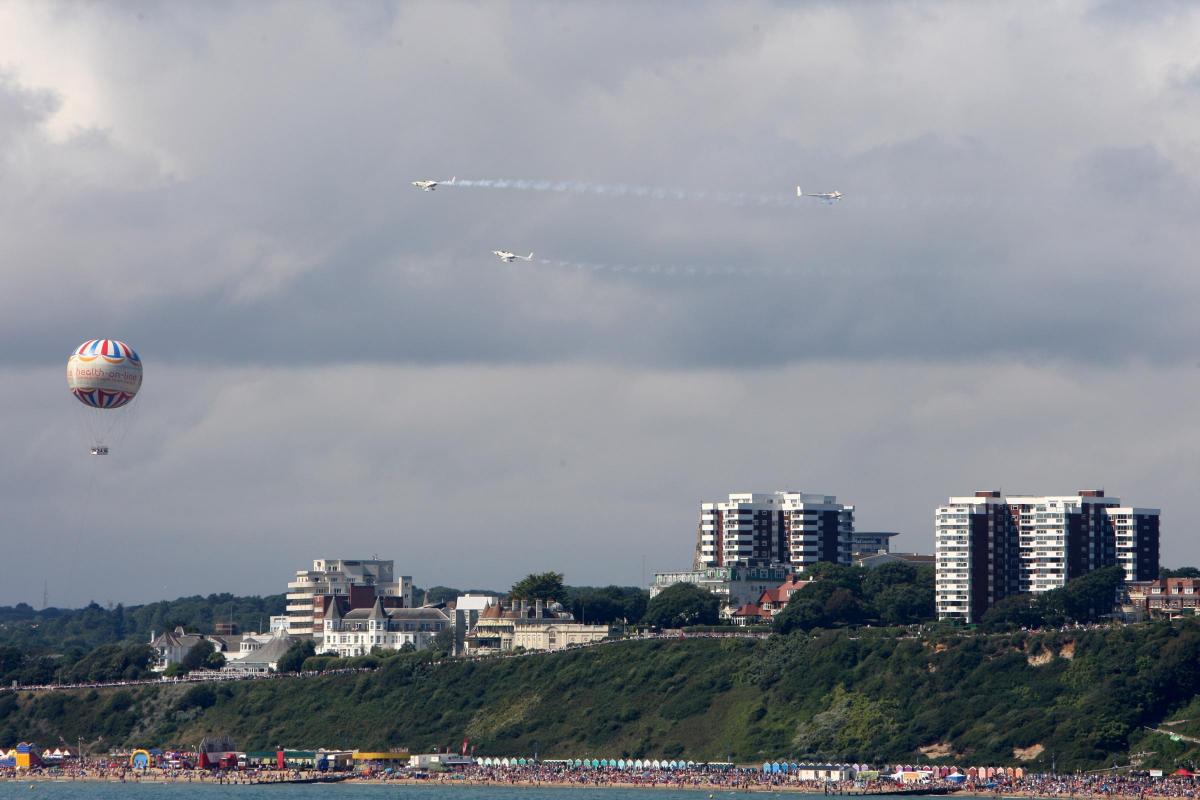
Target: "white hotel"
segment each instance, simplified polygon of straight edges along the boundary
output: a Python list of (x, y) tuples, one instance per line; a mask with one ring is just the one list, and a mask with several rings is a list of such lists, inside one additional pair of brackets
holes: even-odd
[(327, 596), (350, 597), (354, 589), (370, 588), (371, 597), (401, 597), (405, 607), (413, 606), (413, 589), (411, 576), (394, 577), (394, 564), (393, 560), (333, 559), (318, 559), (313, 561), (313, 569), (296, 571), (296, 578), (287, 584), (286, 611), (288, 618), (288, 634), (295, 636), (314, 636), (319, 640), (323, 631), (321, 613), (315, 598)]
[(1106, 497), (1103, 490), (1084, 490), (1072, 496), (1001, 495), (999, 491), (982, 491), (968, 497), (953, 497), (935, 511), (936, 605), (939, 618), (975, 622), (996, 602), (1012, 594), (1047, 591), (1059, 588), (1071, 579), (1102, 567), (1120, 563), (1125, 569), (1127, 582), (1156, 579), (1159, 559), (1159, 509), (1122, 506), (1118, 498)]

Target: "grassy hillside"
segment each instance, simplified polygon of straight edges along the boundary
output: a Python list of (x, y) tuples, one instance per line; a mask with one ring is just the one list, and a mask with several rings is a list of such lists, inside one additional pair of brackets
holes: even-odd
[(1035, 635), (975, 635), (914, 639), (879, 630), (777, 636), (768, 641), (710, 640), (628, 642), (557, 654), (478, 663), (431, 664), (419, 656), (397, 656), (373, 674), (181, 687), (157, 687), (32, 695), (0, 694), (0, 744), (28, 737), (47, 743), (104, 737), (105, 744), (193, 744), (206, 734), (229, 733), (242, 748), (341, 746), (369, 748), (405, 745), (415, 750), (458, 745), (466, 735), (484, 753), (539, 753), (544, 757), (646, 755), (746, 761), (786, 757), (921, 761), (923, 753), (947, 753), (943, 761), (1013, 763), (1018, 747), (1032, 764), (1063, 769), (1109, 765), (1131, 749), (1157, 751), (1145, 763), (1168, 765), (1193, 757), (1193, 745), (1141, 730), (1200, 710), (1200, 624), (1156, 624), (1114, 630)]

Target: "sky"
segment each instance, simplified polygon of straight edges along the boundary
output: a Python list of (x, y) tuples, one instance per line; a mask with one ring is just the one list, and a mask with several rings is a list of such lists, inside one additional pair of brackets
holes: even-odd
[[(854, 505), (858, 529), (901, 531), (894, 548), (931, 553), (933, 508), (981, 488), (1055, 495), (1098, 486), (1134, 505), (1162, 508), (1164, 564), (1200, 563), (1198, 424), (1200, 254), (1200, 9), (1185, 3), (354, 3), (0, 3), (0, 293), (1, 375), (0, 604), (135, 603), (208, 592), (277, 593), (315, 558), (390, 558), (419, 585), (505, 588), (530, 571), (560, 570), (569, 584), (638, 584), (691, 563), (700, 503), (744, 491), (822, 491)], [(65, 388), (65, 358), (81, 341), (120, 338), (142, 354), (146, 375), (139, 399), (116, 420), (109, 457), (90, 457), (87, 414)], [(454, 177), (467, 184), (421, 192), (410, 181)], [(842, 191), (837, 205), (794, 196), (797, 183), (809, 192)], [(536, 254), (533, 262), (500, 263), (495, 249)]]

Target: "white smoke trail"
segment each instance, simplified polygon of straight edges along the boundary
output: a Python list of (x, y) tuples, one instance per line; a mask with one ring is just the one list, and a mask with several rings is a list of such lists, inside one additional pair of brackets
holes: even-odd
[(828, 203), (812, 196), (798, 197), (794, 195), (700, 191), (654, 186), (526, 179), (458, 179), (453, 183), (443, 183), (438, 187), (543, 192), (562, 194), (590, 195), (620, 198), (641, 198), (659, 201), (686, 201), (740, 208), (754, 207), (765, 208), (827, 208), (845, 204), (852, 207), (892, 210), (943, 208), (992, 208), (997, 204), (992, 196), (943, 192), (932, 192), (925, 194), (849, 195), (834, 203)]
[[(639, 265), (613, 264), (556, 259), (534, 258), (533, 264), (584, 273), (602, 273), (614, 276), (658, 276), (681, 279), (704, 278), (749, 277), (763, 278), (818, 277), (832, 276), (836, 271), (835, 265), (821, 263), (800, 267), (756, 267), (732, 265)], [(524, 261), (505, 264), (510, 267), (519, 267)]]

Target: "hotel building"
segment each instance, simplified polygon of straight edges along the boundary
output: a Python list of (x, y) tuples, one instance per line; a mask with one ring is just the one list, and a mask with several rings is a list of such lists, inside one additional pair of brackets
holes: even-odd
[(372, 560), (316, 559), (311, 570), (297, 571), (295, 579), (289, 582), (286, 597), (287, 633), (293, 636), (314, 636), (320, 640), (323, 630), (324, 603), (318, 598), (331, 597), (351, 598), (352, 594), (363, 596), (361, 600), (355, 596), (355, 607), (370, 607), (375, 597), (390, 598), (389, 604), (412, 607), (413, 603), (412, 577), (408, 576), (394, 577), (394, 562), (390, 560)]
[(1159, 555), (1159, 509), (1123, 507), (1118, 498), (1106, 497), (1103, 490), (1083, 490), (1072, 496), (1001, 495), (999, 491), (980, 491), (969, 497), (953, 497), (935, 511), (936, 605), (939, 618), (975, 622), (996, 602), (1013, 594), (1050, 591), (1061, 587), (1069, 580), (1101, 567), (1119, 564), (1125, 569), (1127, 581), (1142, 581), (1157, 578)]

